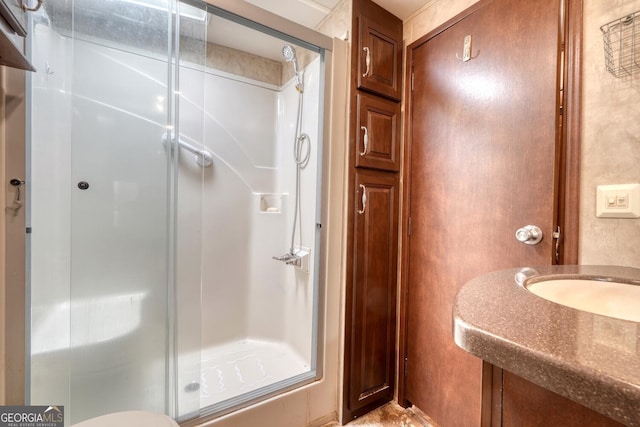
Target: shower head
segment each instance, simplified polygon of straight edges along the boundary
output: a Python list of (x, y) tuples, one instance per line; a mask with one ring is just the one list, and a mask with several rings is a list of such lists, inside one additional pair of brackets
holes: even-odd
[(293, 47), (289, 45), (285, 45), (282, 49), (282, 52), (284, 59), (288, 62), (294, 61), (294, 66), (296, 61), (297, 63), (296, 57), (296, 53)]
[(293, 64), (295, 74), (296, 78), (296, 88), (299, 92), (303, 92), (303, 79), (302, 72), (299, 71), (297, 58), (295, 49), (290, 45), (283, 45), (282, 52), (283, 56), (286, 62), (292, 62)]

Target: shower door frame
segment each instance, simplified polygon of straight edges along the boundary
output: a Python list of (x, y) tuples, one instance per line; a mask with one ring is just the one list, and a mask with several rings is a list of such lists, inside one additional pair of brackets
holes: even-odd
[[(208, 11), (217, 11), (219, 16), (230, 17), (237, 22), (251, 23), (252, 28), (257, 28), (280, 38), (320, 52), (321, 62), (320, 104), (318, 122), (318, 134), (323, 148), (318, 150), (319, 156), (316, 196), (316, 214), (315, 253), (316, 253), (313, 283), (314, 289), (313, 326), (314, 324), (312, 357), (314, 361), (309, 372), (304, 379), (242, 403), (241, 407), (245, 407), (274, 396), (303, 386), (323, 378), (324, 352), (323, 344), (326, 301), (327, 238), (326, 225), (328, 214), (328, 165), (329, 154), (331, 78), (333, 43), (332, 39), (320, 33), (244, 2), (237, 0), (175, 0), (186, 4), (199, 5), (206, 4)], [(187, 425), (218, 417), (238, 409), (238, 405), (215, 413), (200, 410), (197, 418), (187, 421)], [(173, 395), (166, 409), (170, 413), (174, 412), (175, 400)], [(27, 353), (25, 371), (29, 380), (30, 353)], [(176, 282), (169, 280), (170, 293), (175, 291)], [(29, 325), (30, 304), (27, 300), (27, 329)], [(175, 61), (176, 52), (172, 50), (168, 61)], [(172, 374), (167, 379), (170, 389), (174, 380)], [(26, 396), (29, 400), (29, 381), (26, 381)], [(174, 356), (171, 350), (168, 356), (171, 364)], [(167, 338), (171, 343), (175, 338), (171, 333)], [(31, 76), (28, 76), (27, 91), (29, 92)], [(27, 268), (29, 268), (29, 255), (27, 255)], [(176, 313), (169, 313), (173, 319)], [(168, 162), (174, 162), (172, 157)], [(27, 341), (27, 352), (29, 348)]]

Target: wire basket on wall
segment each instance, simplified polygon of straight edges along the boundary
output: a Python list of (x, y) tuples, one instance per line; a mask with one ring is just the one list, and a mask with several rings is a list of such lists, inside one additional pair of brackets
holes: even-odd
[(640, 11), (627, 15), (604, 25), (600, 28), (603, 33), (606, 66), (607, 70), (617, 77), (628, 75), (640, 71)]

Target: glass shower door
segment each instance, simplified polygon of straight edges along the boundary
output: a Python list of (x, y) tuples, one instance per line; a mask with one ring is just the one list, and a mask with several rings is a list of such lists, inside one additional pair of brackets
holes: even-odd
[[(169, 156), (163, 140), (168, 120), (168, 73), (166, 51), (156, 57), (143, 53), (86, 42), (78, 37), (73, 41), (73, 89), (71, 123), (71, 183), (70, 356), (70, 386), (72, 413), (80, 419), (124, 409), (144, 409), (165, 412), (167, 350), (168, 346), (168, 286), (170, 282), (169, 213)], [(166, 25), (152, 32), (153, 37), (168, 38)], [(109, 35), (94, 32), (94, 36), (103, 38)]]
[[(319, 230), (317, 217), (322, 143), (319, 123), (322, 88), (322, 52), (318, 48), (202, 2), (192, 2), (209, 11), (206, 25), (187, 29), (179, 45), (179, 138), (192, 146), (209, 150), (213, 163), (210, 167), (197, 168), (187, 150), (180, 149), (178, 204), (178, 294), (187, 286), (194, 286), (194, 272), (198, 273), (201, 311), (197, 320), (189, 305), (178, 300), (178, 343), (190, 338), (198, 349), (200, 374), (197, 379), (188, 377), (189, 366), (195, 366), (181, 352), (179, 361), (187, 364), (178, 368), (178, 397), (187, 397), (195, 386), (199, 388), (200, 406), (195, 408), (199, 416), (218, 416), (318, 379), (316, 360)], [(201, 252), (200, 264), (190, 256), (198, 244)], [(197, 323), (202, 326), (192, 331), (180, 326)], [(299, 157), (294, 156), (296, 141), (300, 141)], [(294, 64), (285, 51), (299, 56)], [(190, 316), (187, 322), (180, 321), (184, 315)]]
[[(48, 0), (34, 21), (32, 58), (39, 71), (32, 78), (31, 138), (32, 228), (31, 251), (30, 404), (65, 404), (67, 423), (72, 424), (91, 417), (122, 410), (144, 410), (174, 414), (175, 391), (173, 376), (175, 325), (175, 231), (176, 150), (170, 137), (176, 121), (174, 44), (176, 2), (165, 0), (122, 1), (80, 0)], [(191, 313), (199, 312), (199, 304), (194, 304)], [(180, 296), (187, 299), (186, 288)]]
[(30, 404), (64, 404), (69, 424), (107, 413), (126, 410), (165, 412), (180, 420), (199, 416), (216, 416), (317, 380), (319, 276), (324, 51), (316, 46), (227, 13), (203, 2), (170, 0), (47, 0), (33, 22), (33, 60), (38, 70), (32, 79), (31, 245)]

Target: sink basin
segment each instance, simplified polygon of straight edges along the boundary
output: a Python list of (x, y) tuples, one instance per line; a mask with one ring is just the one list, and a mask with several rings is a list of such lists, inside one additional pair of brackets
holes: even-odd
[(640, 322), (640, 286), (632, 284), (612, 281), (589, 279), (550, 279), (524, 285), (528, 290), (536, 295), (553, 302), (584, 311), (625, 320)]

